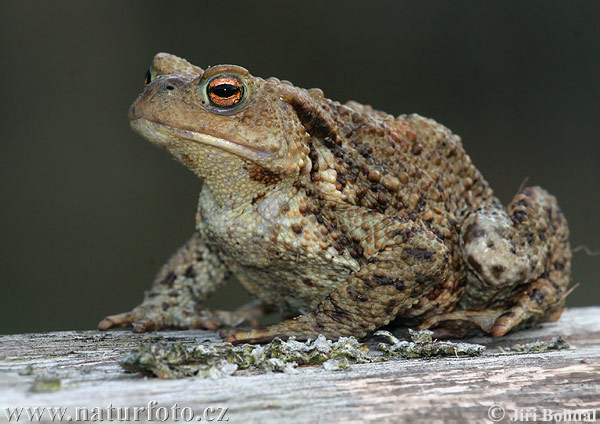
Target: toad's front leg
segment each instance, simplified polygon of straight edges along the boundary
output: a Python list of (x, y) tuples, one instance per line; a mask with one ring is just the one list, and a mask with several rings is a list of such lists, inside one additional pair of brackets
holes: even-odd
[(323, 299), (313, 311), (295, 318), (265, 328), (246, 331), (238, 330), (223, 330), (221, 334), (225, 340), (234, 343), (268, 341), (275, 337), (283, 337), (294, 336), (300, 340), (322, 334), (329, 338), (337, 338), (341, 336), (363, 337), (377, 328), (387, 324), (397, 316), (406, 314), (419, 300), (441, 284), (451, 283), (453, 264), (448, 249), (434, 234), (412, 222), (386, 218), (377, 227), (378, 231), (361, 238), (361, 246), (367, 254), (359, 271)]
[(199, 234), (195, 233), (192, 237), (163, 267), (156, 278), (150, 290), (146, 292), (143, 303), (136, 307), (132, 311), (106, 317), (98, 325), (99, 330), (107, 330), (114, 327), (132, 326), (135, 332), (142, 332), (170, 328), (186, 329), (195, 328), (216, 329), (222, 326), (235, 326), (245, 322), (256, 325), (256, 318), (264, 312), (264, 305), (254, 305), (241, 308), (236, 311), (213, 311), (203, 307), (202, 302), (222, 285), (227, 273), (226, 267), (202, 240)]

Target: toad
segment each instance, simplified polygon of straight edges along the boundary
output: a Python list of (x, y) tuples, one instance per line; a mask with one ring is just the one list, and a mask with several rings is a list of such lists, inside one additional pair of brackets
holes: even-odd
[[(567, 223), (554, 197), (538, 186), (522, 188), (505, 208), (465, 152), (459, 137), (433, 120), (415, 114), (394, 116), (353, 101), (343, 104), (327, 99), (319, 88), (306, 90), (276, 78), (261, 79), (240, 66), (220, 65), (203, 69), (175, 56), (163, 53), (156, 55), (147, 76), (145, 89), (129, 109), (130, 126), (139, 134), (171, 154), (203, 180), (193, 236), (164, 265), (142, 303), (129, 312), (106, 317), (99, 325), (99, 330), (131, 325), (136, 332), (173, 328), (220, 329), (224, 339), (233, 343), (267, 341), (275, 337), (363, 336), (393, 321), (434, 329), (438, 337), (462, 337), (476, 330), (496, 337), (536, 323), (557, 320), (565, 308), (571, 256)], [(233, 311), (212, 310), (203, 305), (206, 299), (223, 285), (230, 274), (260, 300)], [(289, 318), (265, 328), (232, 329), (242, 323), (255, 324), (258, 317), (275, 307)]]

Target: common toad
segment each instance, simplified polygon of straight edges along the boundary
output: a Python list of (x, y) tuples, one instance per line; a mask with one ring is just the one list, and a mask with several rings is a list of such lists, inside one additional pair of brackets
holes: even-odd
[[(221, 330), (222, 337), (234, 343), (266, 341), (280, 335), (304, 339), (321, 333), (330, 338), (352, 335), (362, 337), (394, 320), (436, 330), (436, 336), (462, 337), (474, 329), (496, 336), (538, 322), (558, 320), (564, 308), (571, 262), (567, 223), (554, 198), (540, 187), (523, 188), (505, 209), (463, 149), (460, 138), (435, 121), (416, 115), (393, 116), (352, 101), (342, 104), (325, 98), (321, 89), (305, 90), (275, 78), (260, 79), (239, 66), (223, 65), (202, 69), (178, 57), (162, 53), (155, 56), (144, 90), (128, 111), (133, 130), (169, 152), (203, 180), (194, 235), (163, 267), (141, 305), (126, 313), (107, 317), (98, 325), (101, 330), (130, 324), (137, 333), (168, 327), (213, 329), (254, 322), (259, 315), (274, 307), (294, 317), (265, 328)], [(209, 310), (202, 304), (232, 274), (261, 301), (232, 312)]]

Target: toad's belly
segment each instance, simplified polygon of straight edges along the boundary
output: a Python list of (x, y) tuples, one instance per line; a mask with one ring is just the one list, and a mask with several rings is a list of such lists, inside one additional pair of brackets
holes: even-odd
[(330, 264), (326, 268), (319, 264), (305, 264), (301, 267), (293, 267), (289, 266), (260, 268), (250, 266), (232, 265), (231, 269), (242, 285), (250, 292), (266, 303), (272, 304), (281, 311), (291, 311), (304, 313), (314, 309), (323, 299), (337, 287), (342, 284), (349, 278), (351, 271), (347, 268)]

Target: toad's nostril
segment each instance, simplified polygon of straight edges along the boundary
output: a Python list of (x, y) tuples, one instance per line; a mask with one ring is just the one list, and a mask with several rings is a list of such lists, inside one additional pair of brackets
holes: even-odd
[(166, 85), (165, 89), (166, 88), (168, 90), (174, 90), (175, 87), (172, 85)]

